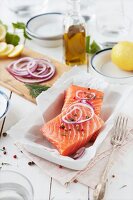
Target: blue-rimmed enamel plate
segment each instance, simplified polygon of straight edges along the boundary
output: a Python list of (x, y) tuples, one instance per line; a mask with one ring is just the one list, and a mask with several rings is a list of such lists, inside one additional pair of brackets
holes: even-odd
[(96, 75), (101, 77), (105, 79), (107, 81), (111, 83), (128, 84), (132, 84), (133, 82), (133, 71), (126, 71), (122, 70), (114, 64), (112, 63), (111, 58), (111, 54), (112, 48), (107, 48), (109, 49), (104, 49), (98, 52), (91, 58), (91, 62), (90, 71)]

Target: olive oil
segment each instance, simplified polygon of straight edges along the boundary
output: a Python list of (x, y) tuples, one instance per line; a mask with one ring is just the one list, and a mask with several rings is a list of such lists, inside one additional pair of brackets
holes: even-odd
[(86, 34), (85, 25), (85, 21), (81, 15), (80, 12), (80, 0), (68, 0), (68, 6), (69, 8), (64, 21), (64, 34), (63, 38), (64, 50), (64, 56), (65, 62), (66, 64), (71, 66), (85, 64), (86, 62)]
[(86, 60), (86, 49), (85, 45), (86, 41), (85, 42), (86, 35), (84, 26), (80, 25), (73, 25), (69, 27), (68, 32), (64, 34), (64, 49), (65, 61), (67, 65), (78, 65), (85, 64)]

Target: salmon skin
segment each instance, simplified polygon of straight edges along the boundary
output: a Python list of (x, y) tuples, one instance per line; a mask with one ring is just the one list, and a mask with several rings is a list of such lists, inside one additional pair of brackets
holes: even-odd
[(95, 89), (92, 89), (79, 86), (75, 85), (72, 85), (67, 89), (65, 98), (64, 105), (62, 109), (63, 110), (64, 110), (70, 105), (74, 102), (77, 101), (77, 102), (84, 101), (89, 104), (92, 105), (93, 108), (96, 115), (100, 115), (101, 111), (101, 108), (102, 106), (104, 93)]
[[(101, 107), (100, 107), (102, 103), (103, 93), (93, 89), (90, 89), (84, 88), (83, 92), (87, 92), (86, 93), (82, 93), (80, 92), (76, 93), (76, 91), (81, 91), (82, 87), (72, 85), (67, 91), (66, 94), (65, 103), (63, 107), (62, 112), (56, 117), (45, 124), (42, 126), (41, 131), (45, 138), (56, 147), (60, 154), (64, 156), (68, 156), (73, 154), (74, 153), (80, 148), (86, 145), (96, 133), (103, 125), (104, 124), (103, 120), (99, 117)], [(93, 99), (91, 99), (91, 103), (86, 103), (86, 98), (94, 96), (94, 93), (97, 98)], [(74, 99), (75, 95), (77, 98), (82, 97), (82, 101), (76, 100), (78, 99)], [(70, 91), (73, 91), (74, 88), (74, 94), (71, 94)], [(87, 91), (92, 92), (92, 94), (88, 93), (89, 92)], [(75, 88), (78, 87), (78, 89)], [(97, 103), (98, 100), (98, 105)], [(100, 109), (95, 109), (98, 108)]]

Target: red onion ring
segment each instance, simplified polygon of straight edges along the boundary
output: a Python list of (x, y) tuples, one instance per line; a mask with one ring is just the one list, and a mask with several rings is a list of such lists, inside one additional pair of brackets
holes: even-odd
[(46, 81), (50, 79), (54, 76), (56, 70), (54, 65), (47, 59), (40, 58), (42, 59), (36, 58), (25, 57), (13, 62), (7, 67), (7, 71), (16, 79), (22, 82), (27, 83), (38, 83)]
[[(70, 124), (82, 123), (87, 121), (93, 118), (94, 114), (94, 110), (93, 110), (92, 106), (88, 105), (90, 104), (86, 104), (79, 102), (81, 103), (76, 103), (72, 105), (70, 105), (66, 112), (66, 114), (62, 117), (62, 121), (65, 123)], [(79, 120), (73, 121), (68, 121), (66, 118), (71, 112), (77, 108), (77, 106), (79, 111), (80, 109), (81, 113), (80, 115), (81, 115), (78, 119)], [(89, 110), (90, 108), (91, 114), (91, 116), (89, 118), (81, 120), (82, 116), (82, 110), (78, 107), (80, 106), (87, 107)], [(72, 107), (72, 111), (71, 109)]]

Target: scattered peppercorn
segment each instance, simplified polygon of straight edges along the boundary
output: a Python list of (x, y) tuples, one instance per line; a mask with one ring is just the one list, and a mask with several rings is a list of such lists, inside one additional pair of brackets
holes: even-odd
[(61, 124), (60, 128), (64, 129), (65, 128), (64, 124)]
[(13, 158), (16, 159), (17, 157), (17, 155), (13, 155)]
[(5, 151), (2, 153), (5, 155), (8, 153)]
[(23, 153), (23, 151), (19, 151), (22, 153)]
[(63, 168), (60, 164), (59, 167), (59, 168)]
[(78, 183), (78, 180), (76, 179), (72, 182), (77, 183)]
[(115, 178), (115, 175), (112, 175), (112, 178)]
[(4, 150), (7, 148), (3, 147), (3, 151)]
[(33, 162), (28, 162), (28, 166), (29, 164), (31, 167), (32, 163)]
[(90, 90), (90, 88), (87, 89)]
[(32, 165), (36, 164), (32, 161), (31, 161), (27, 163), (29, 164), (28, 165), (32, 166)]
[(5, 133), (4, 131), (2, 135), (4, 136), (2, 137), (4, 137), (8, 136), (7, 135), (6, 131)]
[(69, 121), (76, 121), (72, 118), (70, 118)]

